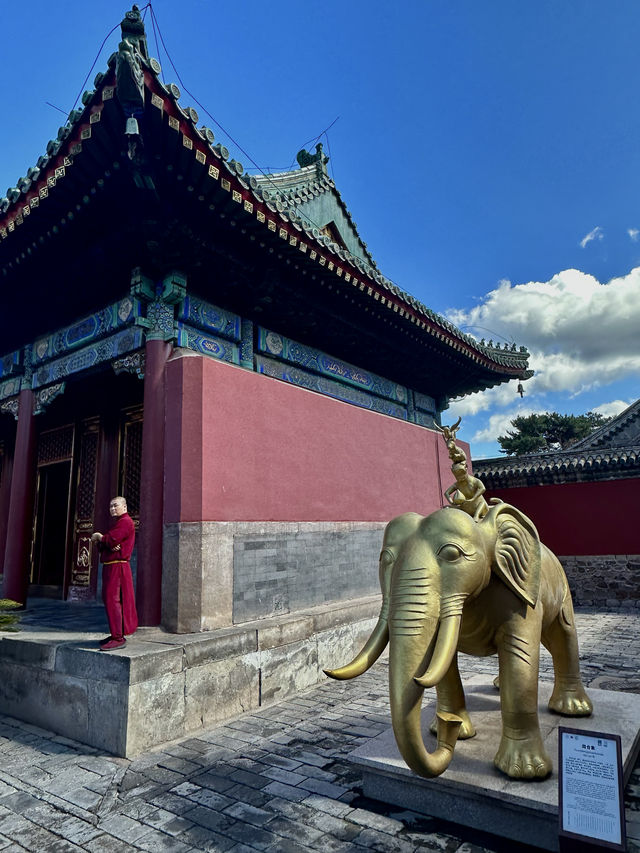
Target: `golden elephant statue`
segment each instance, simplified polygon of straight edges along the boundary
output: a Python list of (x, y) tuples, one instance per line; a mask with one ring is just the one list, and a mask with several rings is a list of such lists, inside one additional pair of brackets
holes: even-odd
[[(386, 526), (380, 560), (380, 578), (383, 600), (378, 622), (365, 646), (349, 665), (324, 672), (334, 679), (350, 679), (368, 670), (389, 643), (389, 675), (392, 724), (399, 751), (410, 769), (429, 778), (444, 773), (452, 758), (456, 739), (472, 737), (476, 732), (467, 710), (457, 663), (457, 651), (481, 657), (498, 653), (502, 724), (502, 738), (493, 763), (511, 778), (545, 778), (552, 770), (552, 763), (544, 748), (538, 722), (538, 685), (540, 642), (551, 652), (556, 677), (548, 709), (566, 716), (588, 716), (593, 708), (580, 679), (578, 646), (571, 596), (565, 574), (555, 555), (541, 542), (532, 520), (509, 504), (497, 502), (478, 521), (457, 507), (446, 507), (426, 517), (410, 512), (394, 519)], [(437, 693), (437, 748), (430, 754), (421, 736), (421, 707), (424, 688), (435, 686)]]

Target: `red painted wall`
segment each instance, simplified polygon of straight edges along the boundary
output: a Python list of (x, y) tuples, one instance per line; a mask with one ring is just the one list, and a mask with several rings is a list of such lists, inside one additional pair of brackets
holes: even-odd
[(640, 518), (638, 514), (640, 478), (622, 479), (622, 480), (585, 483), (554, 484), (487, 491), (487, 497), (499, 497), (521, 510), (533, 520), (543, 541), (559, 556), (640, 554)]
[(443, 505), (442, 492), (453, 480), (445, 444), (439, 433), (372, 412), (224, 363), (198, 356), (188, 355), (170, 359), (166, 368), (165, 522), (211, 520), (234, 521), (385, 521), (407, 510), (427, 514)]

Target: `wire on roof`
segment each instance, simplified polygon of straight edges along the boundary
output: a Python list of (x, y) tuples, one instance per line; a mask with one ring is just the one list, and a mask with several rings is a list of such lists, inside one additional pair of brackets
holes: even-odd
[[(331, 123), (329, 126), (322, 131), (314, 138), (312, 138), (304, 142), (300, 147), (300, 149), (303, 149), (310, 145), (311, 146), (315, 145), (319, 141), (323, 135), (327, 135), (329, 131), (334, 124), (339, 120), (340, 116), (337, 116)], [(295, 155), (292, 159), (290, 164), (287, 168), (287, 170), (291, 170), (294, 165), (296, 160)], [(327, 143), (328, 141), (328, 135), (327, 137)]]
[[(152, 27), (154, 35), (154, 39), (156, 47), (156, 52), (159, 59), (160, 56), (160, 50), (158, 42), (158, 34), (154, 15), (153, 14), (153, 9), (151, 9), (151, 19)], [(164, 71), (161, 63), (160, 65), (163, 82), (165, 79)], [(151, 3), (149, 3), (147, 8), (151, 8)], [(145, 13), (146, 16), (146, 10)]]
[[(152, 4), (149, 3), (152, 19), (155, 21), (160, 39), (166, 55), (183, 89), (236, 147), (253, 165), (278, 193), (280, 189), (263, 170), (250, 155), (218, 121), (187, 87), (181, 77), (168, 51)], [(321, 231), (323, 227), (310, 218), (306, 211), (302, 211), (295, 202), (291, 202), (291, 206), (295, 209), (298, 215), (308, 221), (310, 225)]]
[(331, 165), (332, 180), (333, 180), (335, 184), (335, 175), (334, 162), (332, 157), (331, 152), (329, 137), (328, 133), (325, 132), (325, 136), (327, 145), (327, 149), (329, 158), (329, 162)]
[(45, 101), (46, 104), (59, 111), (68, 117), (69, 114), (64, 110), (60, 108), (48, 101)]
[(262, 173), (280, 173), (284, 171), (289, 171), (289, 167), (278, 167), (266, 166), (258, 167), (250, 166), (245, 168), (247, 172), (251, 170), (258, 169)]
[(509, 338), (502, 334), (483, 326), (472, 324), (464, 325), (458, 327), (462, 330), (471, 329), (475, 329), (490, 333), (493, 337), (500, 338), (510, 344), (515, 344), (515, 338)]

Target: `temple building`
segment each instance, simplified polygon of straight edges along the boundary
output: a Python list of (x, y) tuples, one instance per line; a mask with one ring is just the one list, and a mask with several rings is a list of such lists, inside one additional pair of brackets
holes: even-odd
[(135, 571), (140, 623), (178, 633), (206, 631), (319, 607), (336, 606), (377, 594), (377, 559), (383, 522), (405, 510), (428, 512), (440, 506), (450, 478), (446, 448), (434, 428), (451, 398), (529, 375), (527, 350), (481, 345), (396, 286), (379, 271), (329, 173), (323, 149), (298, 153), (298, 168), (279, 174), (250, 176), (183, 101), (178, 86), (161, 82), (159, 63), (149, 55), (141, 16), (136, 7), (124, 17), (120, 47), (43, 154), (0, 200), (0, 281), (2, 289), (0, 356), (0, 558), (4, 596), (23, 602), (30, 596), (50, 596), (71, 601), (100, 600), (99, 567), (90, 532), (107, 528), (109, 498), (123, 493), (139, 530)]

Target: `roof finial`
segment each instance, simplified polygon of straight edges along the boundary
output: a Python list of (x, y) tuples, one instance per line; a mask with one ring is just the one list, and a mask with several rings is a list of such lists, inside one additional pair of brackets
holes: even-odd
[(127, 42), (137, 49), (144, 59), (149, 60), (144, 23), (138, 6), (133, 4), (131, 11), (126, 12), (121, 24), (122, 41)]
[(315, 164), (318, 171), (322, 174), (327, 174), (326, 164), (328, 163), (329, 157), (323, 153), (323, 147), (321, 142), (318, 142), (316, 146), (316, 154), (311, 154), (305, 148), (299, 151), (296, 158), (299, 165), (302, 168)]

